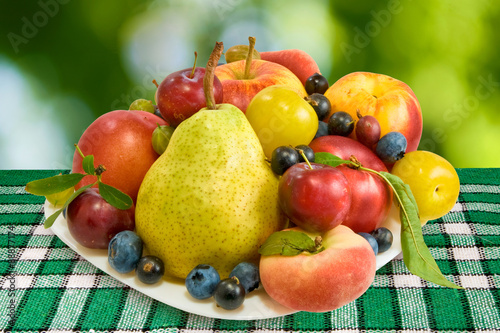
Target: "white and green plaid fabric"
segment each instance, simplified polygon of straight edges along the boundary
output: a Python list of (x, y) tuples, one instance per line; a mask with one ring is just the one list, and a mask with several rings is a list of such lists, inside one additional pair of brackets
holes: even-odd
[(25, 183), (58, 174), (60, 170), (41, 171), (0, 171), (0, 330), (7, 332), (74, 332), (78, 331), (91, 332), (117, 331), (136, 332), (231, 332), (235, 331), (314, 332), (330, 331), (355, 332), (500, 332), (500, 169), (457, 169), (462, 184), (459, 201), (450, 213), (441, 219), (429, 222), (424, 228), (425, 240), (443, 273), (450, 279), (466, 288), (462, 290), (447, 289), (425, 282), (409, 273), (400, 258), (396, 258), (378, 271), (374, 283), (362, 297), (338, 310), (321, 314), (301, 312), (283, 317), (264, 320), (236, 321), (208, 318), (184, 312), (151, 299), (110, 277), (80, 257), (43, 226), (43, 197), (32, 196), (24, 191)]

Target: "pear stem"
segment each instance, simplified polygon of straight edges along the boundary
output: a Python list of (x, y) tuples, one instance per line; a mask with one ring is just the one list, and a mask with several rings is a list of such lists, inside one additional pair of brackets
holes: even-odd
[(197, 57), (197, 53), (196, 51), (194, 52), (195, 58), (194, 63), (191, 74), (190, 74), (189, 78), (192, 79), (194, 76), (196, 67)]
[(253, 58), (253, 54), (255, 45), (256, 39), (255, 37), (249, 37), (249, 48), (245, 64), (245, 70), (244, 79), (248, 79), (250, 75), (250, 70)]
[(213, 110), (217, 109), (214, 94), (214, 84), (215, 70), (223, 51), (223, 42), (216, 42), (215, 46), (210, 56), (207, 64), (203, 81), (203, 86), (207, 109)]

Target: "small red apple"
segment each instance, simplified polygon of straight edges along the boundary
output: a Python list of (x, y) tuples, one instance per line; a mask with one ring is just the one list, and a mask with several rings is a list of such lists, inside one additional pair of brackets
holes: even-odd
[[(191, 116), (202, 108), (206, 107), (206, 101), (203, 89), (203, 80), (205, 73), (205, 68), (197, 67), (194, 70), (190, 68), (178, 71), (168, 75), (160, 84), (157, 89), (156, 98), (158, 107), (162, 116), (171, 126), (176, 127), (184, 120)], [(223, 100), (223, 88), (219, 79), (214, 77), (213, 86), (215, 101), (219, 105)]]
[[(106, 113), (95, 120), (85, 131), (77, 144), (85, 156), (94, 155), (94, 166), (101, 164), (107, 169), (102, 175), (103, 182), (116, 188), (129, 195), (135, 202), (140, 185), (146, 173), (159, 156), (154, 150), (151, 141), (153, 132), (158, 125), (168, 125), (165, 121), (156, 115), (143, 111), (131, 111), (119, 110)], [(72, 173), (83, 173), (81, 154), (76, 151), (74, 155)], [(83, 186), (93, 183), (97, 180), (95, 176), (86, 176), (74, 189), (78, 189)]]
[(103, 249), (107, 249), (110, 240), (118, 233), (125, 230), (134, 230), (135, 224), (135, 220), (134, 216), (135, 210), (134, 206), (126, 210), (121, 210), (113, 206), (104, 200), (96, 187), (85, 190), (79, 195), (68, 205), (66, 214), (68, 229), (75, 240), (80, 244), (88, 248)]
[[(259, 269), (262, 284), (268, 295), (282, 305), (297, 311), (320, 312), (332, 311), (353, 301), (359, 297), (367, 290), (374, 280), (376, 269), (376, 258), (373, 250), (367, 241), (347, 227), (340, 225), (324, 233), (307, 233), (313, 239), (321, 235), (324, 250), (313, 255), (307, 252), (294, 256), (270, 255), (261, 257)], [(305, 232), (299, 228), (293, 228), (292, 230)]]
[(351, 191), (346, 177), (337, 169), (333, 167), (321, 164), (311, 163), (311, 169), (307, 163), (300, 163), (294, 165), (287, 170), (280, 180), (278, 188), (280, 206), (287, 216), (297, 225), (306, 230), (313, 231), (327, 231), (341, 224), (350, 210), (351, 202)]

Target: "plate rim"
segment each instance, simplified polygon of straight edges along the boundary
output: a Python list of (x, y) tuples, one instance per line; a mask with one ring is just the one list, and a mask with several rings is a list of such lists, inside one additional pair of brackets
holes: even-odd
[[(200, 301), (190, 297), (181, 280), (179, 279), (165, 277), (161, 282), (154, 285), (146, 285), (138, 280), (133, 272), (125, 274), (119, 273), (112, 269), (107, 260), (107, 250), (99, 250), (87, 248), (76, 242), (69, 232), (65, 218), (61, 213), (49, 229), (64, 243), (79, 255), (96, 267), (120, 282), (141, 293), (171, 307), (193, 314), (211, 318), (229, 320), (254, 320), (275, 318), (299, 312), (286, 307), (273, 300), (265, 291), (262, 285), (250, 294), (239, 309), (229, 311), (217, 308), (213, 299), (204, 300)], [(400, 227), (398, 210), (393, 202), (388, 218), (381, 224), (391, 230), (394, 238), (392, 247), (385, 252), (377, 255), (376, 267), (377, 271), (399, 255), (402, 251), (399, 232), (394, 232), (394, 228)], [(46, 200), (43, 206), (44, 210), (44, 215), (46, 218), (60, 208), (54, 206)], [(161, 296), (163, 291), (168, 291), (169, 287), (173, 288), (177, 295), (185, 297), (179, 301), (177, 296), (167, 300)], [(245, 311), (245, 304), (247, 309), (252, 311)], [(184, 290), (182, 294), (180, 287)]]

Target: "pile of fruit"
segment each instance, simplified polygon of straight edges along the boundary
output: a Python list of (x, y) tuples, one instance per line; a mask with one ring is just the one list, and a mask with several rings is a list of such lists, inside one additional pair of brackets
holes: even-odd
[(250, 36), (248, 45), (233, 46), (225, 52), (226, 64), (219, 63), (224, 44), (217, 42), (205, 69), (195, 66), (168, 75), (158, 86), (154, 101), (136, 100), (128, 110), (111, 111), (98, 118), (85, 131), (77, 144), (71, 173), (28, 183), (26, 189), (31, 193), (44, 196), (60, 209), (45, 221), (46, 228), (63, 212), (74, 240), (89, 248), (107, 248), (109, 265), (121, 274), (134, 271), (143, 283), (157, 283), (165, 275), (182, 279), (193, 300), (213, 297), (218, 305), (226, 309), (238, 309), (249, 292), (262, 286), (272, 299), (292, 309), (317, 312), (330, 311), (351, 302), (363, 294), (373, 281), (376, 268), (376, 255), (388, 250), (392, 243), (392, 232), (382, 226), (393, 204), (400, 210), (402, 248), (405, 264), (411, 272), (429, 281), (450, 287), (458, 287), (443, 276), (423, 240), (421, 225), (450, 211), (458, 198), (459, 180), (454, 168), (443, 158), (433, 153), (417, 150), (422, 131), (422, 114), (418, 100), (408, 85), (385, 75), (362, 72), (348, 74), (330, 86), (311, 56), (300, 50), (257, 52), (254, 38)]

